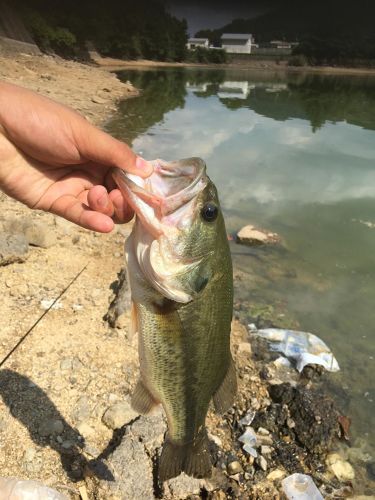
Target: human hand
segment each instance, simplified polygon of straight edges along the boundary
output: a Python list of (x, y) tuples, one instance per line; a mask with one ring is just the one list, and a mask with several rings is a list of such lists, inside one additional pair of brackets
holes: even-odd
[(134, 214), (114, 183), (109, 173), (111, 167), (116, 166), (142, 177), (148, 177), (152, 172), (152, 165), (139, 157), (125, 144), (115, 139), (92, 125), (83, 117), (71, 109), (23, 88), (13, 85), (0, 82), (0, 189), (10, 196), (22, 202), (31, 208), (47, 211), (63, 217), (85, 228), (100, 232), (110, 232), (114, 226), (114, 222), (128, 222)]

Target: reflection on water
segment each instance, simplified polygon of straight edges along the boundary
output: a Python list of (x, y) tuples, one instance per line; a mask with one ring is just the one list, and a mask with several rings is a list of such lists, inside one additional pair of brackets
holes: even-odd
[(256, 87), (251, 85), (248, 81), (225, 81), (219, 85), (218, 93), (217, 94), (220, 99), (246, 99), (250, 92), (251, 88), (255, 88)]
[(242, 281), (236, 289), (237, 298), (249, 302), (251, 307), (270, 311), (280, 324), (299, 322), (300, 328), (320, 335), (332, 349), (342, 369), (340, 373), (328, 378), (345, 387), (348, 395), (342, 402), (345, 410), (353, 419), (354, 437), (363, 437), (375, 449), (373, 426), (374, 401), (375, 311), (375, 79), (369, 77), (324, 76), (297, 74), (287, 75), (233, 71), (167, 70), (161, 71), (126, 72), (121, 76), (143, 89), (142, 96), (122, 103), (119, 112), (107, 128), (117, 136), (128, 141), (147, 158), (172, 159), (199, 155), (207, 161), (210, 175), (218, 187), (229, 231), (234, 231), (246, 223), (253, 223), (279, 233), (285, 242), (283, 251), (254, 249), (232, 245), (235, 268), (242, 274)]

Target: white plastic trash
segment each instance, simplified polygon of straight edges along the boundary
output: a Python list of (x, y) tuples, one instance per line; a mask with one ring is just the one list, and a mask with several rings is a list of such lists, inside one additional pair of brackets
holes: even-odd
[(272, 328), (258, 330), (252, 333), (266, 339), (270, 343), (270, 349), (274, 351), (283, 353), (288, 358), (293, 359), (296, 363), (297, 370), (301, 372), (306, 365), (313, 364), (322, 365), (327, 371), (336, 372), (340, 369), (337, 361), (328, 347), (320, 338), (313, 334), (305, 332)]
[(303, 474), (295, 473), (282, 480), (282, 488), (285, 495), (288, 500), (325, 500), (315, 484), (310, 476)]
[(53, 489), (48, 487), (37, 481), (29, 480), (24, 480), (12, 477), (0, 477), (0, 499), (3, 500), (69, 500), (66, 496)]
[(247, 412), (243, 418), (239, 420), (239, 424), (242, 426), (250, 426), (252, 422), (255, 417), (256, 413), (255, 411), (250, 409)]
[(255, 458), (258, 456), (257, 452), (254, 447), (255, 446), (257, 442), (257, 438), (255, 433), (252, 427), (247, 427), (245, 432), (239, 437), (239, 441), (243, 443), (243, 450)]

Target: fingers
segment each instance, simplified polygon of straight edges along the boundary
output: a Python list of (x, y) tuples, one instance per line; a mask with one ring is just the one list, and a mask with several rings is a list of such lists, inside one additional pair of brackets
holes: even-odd
[(73, 195), (63, 195), (55, 200), (49, 211), (79, 225), (84, 228), (103, 233), (107, 233), (113, 230), (114, 226), (114, 222), (108, 215), (94, 211), (91, 208), (84, 204)]
[(120, 223), (125, 223), (130, 221), (133, 216), (133, 212), (127, 202), (123, 197), (120, 191), (116, 189), (108, 193), (104, 186), (93, 186), (84, 197), (80, 197), (80, 200), (87, 203), (92, 210), (112, 217), (115, 222)]
[(124, 198), (120, 190), (116, 189), (109, 193), (109, 196), (113, 205), (115, 213), (114, 221), (118, 223), (126, 223), (130, 221), (134, 215), (133, 211)]
[(97, 185), (90, 189), (87, 194), (87, 202), (90, 208), (95, 211), (99, 212), (112, 217), (114, 213), (114, 207), (110, 199), (107, 191), (105, 187), (101, 185)]
[(108, 166), (116, 166), (128, 172), (143, 177), (147, 177), (152, 174), (153, 168), (151, 163), (138, 156), (124, 143), (116, 139), (90, 124), (83, 119), (78, 123), (74, 136), (81, 155), (87, 159)]

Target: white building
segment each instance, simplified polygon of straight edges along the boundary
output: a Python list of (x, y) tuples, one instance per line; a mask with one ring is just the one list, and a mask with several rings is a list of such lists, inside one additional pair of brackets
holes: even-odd
[(209, 48), (209, 39), (207, 38), (189, 38), (187, 43), (187, 47), (189, 50), (193, 50), (197, 48), (198, 47)]
[(252, 46), (253, 38), (251, 34), (235, 34), (229, 33), (231, 34), (223, 34), (221, 37), (222, 47), (226, 52), (235, 54), (240, 53), (250, 54)]

